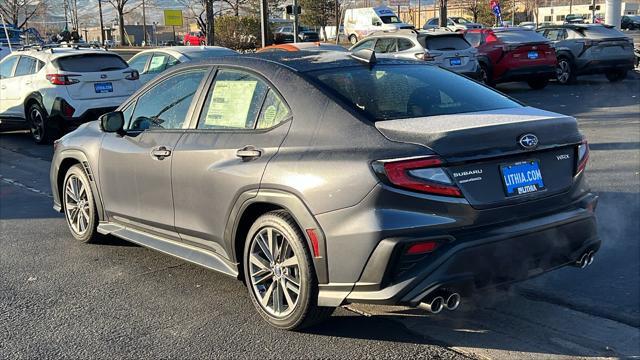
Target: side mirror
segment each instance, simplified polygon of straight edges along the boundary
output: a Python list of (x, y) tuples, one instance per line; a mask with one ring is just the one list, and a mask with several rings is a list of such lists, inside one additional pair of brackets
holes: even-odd
[(103, 115), (99, 118), (100, 122), (100, 126), (103, 131), (109, 133), (116, 133), (121, 136), (125, 134), (124, 128), (124, 117), (122, 112), (118, 111), (113, 111), (115, 112), (110, 112)]

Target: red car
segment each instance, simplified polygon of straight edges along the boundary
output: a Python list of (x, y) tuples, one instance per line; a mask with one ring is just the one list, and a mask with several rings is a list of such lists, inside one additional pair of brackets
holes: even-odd
[(478, 59), (481, 69), (481, 79), (486, 84), (492, 86), (498, 83), (516, 81), (525, 81), (532, 89), (542, 89), (547, 85), (550, 79), (555, 78), (557, 61), (555, 50), (547, 39), (534, 31), (520, 28), (500, 28), (496, 29), (470, 29), (465, 32), (465, 37), (470, 44), (478, 49)]
[(184, 35), (184, 45), (189, 46), (189, 45), (194, 46), (205, 45), (206, 43), (206, 38), (202, 32), (197, 31), (195, 32), (190, 32)]

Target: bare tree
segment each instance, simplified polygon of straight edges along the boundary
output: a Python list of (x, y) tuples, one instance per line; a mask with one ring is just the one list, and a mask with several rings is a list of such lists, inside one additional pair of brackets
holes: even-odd
[(2, 0), (0, 3), (0, 13), (2, 13), (6, 21), (15, 27), (19, 28), (23, 28), (25, 25), (40, 9), (46, 5), (44, 0)]
[(323, 38), (327, 39), (326, 28), (327, 25), (334, 20), (335, 14), (335, 0), (301, 0), (300, 4), (303, 10), (301, 18), (305, 25), (316, 26), (321, 27), (323, 34)]
[[(124, 15), (128, 13), (141, 5), (141, 3), (133, 5), (131, 0), (107, 0), (114, 8), (116, 11), (118, 16), (119, 36), (121, 44), (122, 45), (126, 44), (125, 43)], [(131, 6), (127, 7), (128, 3)]]

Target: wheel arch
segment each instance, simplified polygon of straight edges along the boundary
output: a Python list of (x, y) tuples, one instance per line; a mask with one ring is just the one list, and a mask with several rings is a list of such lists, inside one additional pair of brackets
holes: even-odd
[(104, 209), (101, 197), (95, 180), (95, 176), (87, 157), (82, 151), (76, 150), (66, 150), (61, 153), (59, 163), (56, 164), (55, 183), (56, 184), (54, 198), (54, 204), (57, 198), (60, 211), (62, 211), (62, 197), (64, 181), (66, 174), (71, 167), (79, 163), (83, 168), (89, 179), (92, 192), (94, 196), (99, 221), (104, 221), (105, 219)]
[(46, 116), (49, 116), (47, 110), (44, 105), (43, 100), (42, 94), (36, 91), (37, 92), (33, 92), (26, 97), (23, 104), (24, 106), (25, 119), (27, 119), (28, 109), (31, 104), (35, 103), (39, 104), (42, 109), (45, 113)]
[[(301, 199), (292, 193), (281, 190), (269, 189), (261, 189), (247, 192), (239, 196), (230, 214), (225, 232), (225, 239), (226, 247), (230, 252), (232, 261), (238, 263), (239, 279), (243, 280), (243, 254), (246, 237), (251, 226), (258, 217), (265, 213), (276, 210), (285, 210), (291, 215), (303, 234), (312, 258), (317, 279), (319, 284), (328, 283), (328, 271), (326, 257), (326, 247), (324, 233), (310, 211)], [(314, 257), (313, 246), (306, 229), (314, 229), (317, 236), (319, 255)]]
[(561, 58), (563, 57), (568, 59), (573, 63), (575, 63), (575, 57), (573, 53), (568, 49), (564, 49), (562, 48), (560, 49), (556, 49), (556, 58), (560, 59)]

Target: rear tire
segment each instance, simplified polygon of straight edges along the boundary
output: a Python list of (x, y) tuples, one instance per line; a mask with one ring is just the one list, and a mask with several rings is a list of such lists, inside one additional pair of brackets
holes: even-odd
[(622, 80), (626, 78), (627, 76), (627, 71), (625, 70), (610, 70), (612, 71), (607, 71), (605, 74), (606, 78), (611, 82), (617, 82)]
[(566, 57), (560, 57), (558, 60), (558, 64), (556, 70), (556, 78), (558, 82), (563, 85), (567, 85), (575, 82), (576, 76), (575, 77), (574, 67), (570, 59)]
[(358, 39), (356, 35), (353, 34), (348, 37), (350, 38), (348, 38), (351, 44), (354, 45), (358, 42)]
[(532, 79), (528, 81), (527, 82), (530, 88), (537, 90), (543, 89), (544, 88), (548, 85), (549, 81), (548, 77), (543, 79)]
[(98, 222), (97, 211), (94, 198), (88, 177), (80, 163), (70, 167), (65, 176), (60, 197), (68, 227), (74, 238), (79, 241), (85, 243), (93, 243), (97, 242), (99, 235), (97, 231)]
[(259, 217), (250, 228), (246, 239), (243, 258), (245, 279), (251, 300), (263, 319), (276, 328), (288, 330), (298, 330), (312, 326), (327, 319), (335, 309), (331, 307), (321, 307), (317, 306), (318, 286), (311, 257), (307, 248), (306, 239), (291, 216), (286, 211), (272, 211)]
[(495, 83), (493, 81), (491, 77), (492, 76), (490, 71), (487, 65), (481, 62), (479, 65), (480, 65), (480, 81), (486, 85), (491, 87), (495, 87)]
[(55, 140), (57, 133), (56, 129), (52, 127), (51, 120), (46, 113), (40, 104), (36, 102), (32, 102), (27, 108), (27, 121), (32, 138), (36, 144), (48, 144)]

